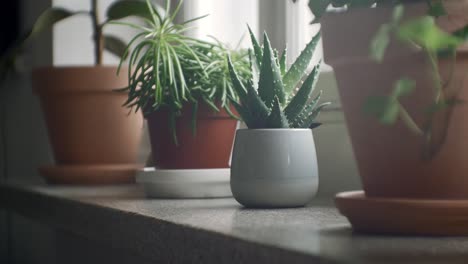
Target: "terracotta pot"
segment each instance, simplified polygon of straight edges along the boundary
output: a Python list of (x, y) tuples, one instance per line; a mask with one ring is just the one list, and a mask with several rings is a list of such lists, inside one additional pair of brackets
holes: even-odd
[(49, 137), (57, 164), (71, 165), (110, 164), (134, 164), (137, 160), (137, 154), (142, 133), (143, 118), (140, 113), (133, 113), (129, 114), (129, 110), (121, 106), (128, 96), (123, 93), (118, 93), (112, 90), (128, 85), (126, 73), (116, 77), (116, 67), (67, 67), (61, 68), (47, 67), (35, 70), (32, 75), (34, 91), (39, 97), (47, 125)]
[[(440, 144), (434, 144), (440, 147), (431, 159), (423, 156), (425, 143), (422, 137), (413, 133), (399, 119), (394, 126), (386, 126), (379, 123), (376, 118), (363, 113), (363, 102), (371, 95), (390, 95), (394, 82), (404, 76), (416, 80), (417, 86), (412, 95), (402, 98), (401, 103), (421, 127), (426, 120), (427, 107), (431, 105), (434, 85), (429, 64), (424, 55), (393, 39), (383, 63), (375, 63), (369, 59), (369, 49), (370, 41), (381, 24), (389, 21), (392, 9), (363, 9), (341, 14), (330, 15), (324, 18), (322, 25), (325, 61), (333, 67), (336, 75), (340, 95), (355, 155), (366, 194), (371, 197), (386, 197), (444, 199), (468, 199), (468, 104), (459, 104), (450, 110), (442, 111), (437, 115), (433, 131)], [(456, 95), (459, 99), (468, 101), (468, 54), (460, 50), (454, 70), (453, 75), (449, 75), (453, 65), (448, 61), (441, 61), (439, 67), (444, 80), (449, 81), (446, 92), (450, 95)], [(406, 9), (410, 18), (426, 12), (419, 6), (411, 6)]]
[(185, 106), (183, 110), (183, 114), (176, 119), (176, 126), (178, 145), (175, 144), (169, 124), (169, 114), (167, 110), (162, 109), (153, 113), (148, 116), (148, 124), (154, 163), (158, 168), (167, 169), (192, 169), (215, 168), (228, 168), (229, 164), (234, 137), (237, 124), (237, 120), (231, 118), (224, 109), (219, 112), (215, 112), (203, 103), (201, 103), (197, 115), (197, 125), (196, 136), (192, 134), (191, 121), (193, 109), (190, 105)]

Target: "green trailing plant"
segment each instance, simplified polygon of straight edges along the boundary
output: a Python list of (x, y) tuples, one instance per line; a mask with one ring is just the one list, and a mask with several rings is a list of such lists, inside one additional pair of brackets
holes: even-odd
[[(441, 0), (427, 0), (427, 15), (407, 21), (402, 20), (405, 9), (403, 4), (416, 1), (350, 0), (311, 0), (308, 4), (316, 19), (312, 23), (318, 22), (329, 6), (342, 7), (347, 9), (356, 7), (367, 8), (378, 7), (384, 5), (393, 7), (393, 12), (390, 22), (381, 25), (372, 40), (369, 48), (371, 60), (381, 63), (384, 59), (386, 50), (392, 38), (416, 47), (428, 58), (434, 83), (433, 102), (426, 107), (426, 120), (422, 125), (416, 122), (400, 102), (401, 98), (410, 95), (414, 90), (416, 83), (412, 80), (404, 76), (395, 82), (391, 95), (373, 96), (368, 97), (363, 107), (364, 112), (373, 116), (383, 125), (393, 125), (400, 119), (411, 131), (424, 139), (423, 154), (424, 158), (429, 159), (435, 156), (445, 141), (448, 126), (452, 107), (462, 103), (455, 95), (447, 95), (445, 89), (449, 82), (443, 82), (439, 69), (439, 59), (450, 57), (455, 64), (457, 48), (468, 41), (468, 24), (451, 34), (445, 32), (436, 25), (435, 19), (441, 16), (448, 15)], [(444, 132), (435, 138), (433, 129), (438, 112), (448, 113), (444, 121)]]
[(144, 2), (135, 0), (119, 0), (110, 5), (106, 11), (106, 16), (103, 20), (99, 15), (99, 0), (90, 0), (91, 6), (90, 10), (74, 11), (59, 7), (52, 7), (45, 10), (36, 20), (32, 28), (22, 35), (5, 53), (0, 55), (0, 81), (4, 80), (9, 72), (15, 70), (15, 63), (17, 56), (21, 54), (25, 46), (29, 44), (33, 39), (59, 22), (75, 16), (86, 15), (90, 17), (92, 22), (95, 64), (98, 65), (102, 64), (103, 51), (106, 50), (119, 57), (123, 56), (126, 47), (125, 42), (115, 35), (109, 34), (105, 34), (103, 30), (108, 25), (113, 22), (127, 17), (134, 16), (147, 20), (151, 18), (151, 15), (146, 7), (148, 5)]
[(193, 105), (192, 130), (196, 132), (196, 114), (200, 103), (205, 103), (215, 111), (220, 111), (220, 107), (235, 117), (231, 112), (229, 98), (237, 98), (230, 79), (226, 55), (230, 54), (234, 58), (233, 62), (240, 71), (241, 80), (248, 79), (249, 65), (246, 52), (240, 51), (229, 51), (225, 46), (218, 42), (213, 43), (193, 38), (185, 35), (186, 31), (190, 29), (190, 24), (196, 20), (204, 17), (200, 17), (176, 24), (175, 19), (183, 1), (179, 1), (175, 8), (171, 10), (171, 0), (166, 1), (165, 15), (160, 14), (148, 1), (147, 8), (151, 16), (147, 26), (141, 26), (134, 24), (122, 22), (116, 22), (116, 24), (126, 25), (140, 30), (127, 45), (125, 55), (129, 55), (129, 63), (128, 72), (129, 82), (128, 86), (120, 91), (128, 93), (128, 99), (124, 105), (137, 111), (142, 108), (145, 115), (161, 110), (168, 110), (170, 117), (170, 127), (175, 142), (177, 143), (175, 124), (176, 118), (181, 114), (185, 105)]
[[(254, 53), (250, 56), (252, 71), (252, 78), (245, 86), (239, 76), (239, 72), (229, 57), (229, 68), (232, 81), (239, 97), (239, 102), (234, 98), (232, 102), (242, 119), (250, 129), (271, 128), (314, 128), (321, 125), (315, 121), (321, 110), (330, 103), (319, 104), (321, 93), (312, 98), (312, 94), (320, 71), (320, 62), (316, 65), (308, 76), (306, 72), (320, 38), (320, 34), (315, 35), (288, 70), (286, 64), (286, 49), (279, 58), (278, 51), (272, 49), (268, 37), (265, 32), (263, 50), (249, 28)], [(306, 78), (295, 94), (296, 87), (305, 76)]]

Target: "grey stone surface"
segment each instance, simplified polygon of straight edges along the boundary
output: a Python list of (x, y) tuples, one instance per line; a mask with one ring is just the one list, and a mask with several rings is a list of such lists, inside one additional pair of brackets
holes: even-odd
[(24, 187), (0, 186), (0, 205), (27, 217), (54, 227), (112, 247), (128, 250), (137, 256), (160, 263), (174, 262), (181, 263), (357, 263), (468, 263), (468, 237), (402, 237), (367, 235), (353, 233), (348, 223), (331, 205), (330, 201), (315, 201), (305, 208), (272, 210), (245, 210), (232, 199), (180, 200), (144, 200), (141, 191), (135, 187), (113, 187), (99, 188), (71, 187)]

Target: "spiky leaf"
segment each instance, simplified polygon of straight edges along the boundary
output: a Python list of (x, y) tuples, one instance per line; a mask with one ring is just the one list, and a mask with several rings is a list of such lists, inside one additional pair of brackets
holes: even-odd
[(301, 127), (303, 122), (313, 111), (318, 104), (322, 95), (323, 91), (320, 91), (318, 95), (309, 103), (305, 106), (303, 110), (293, 119), (290, 121), (292, 127)]
[(313, 129), (318, 127), (322, 125), (322, 123), (314, 122), (309, 126), (309, 129)]
[(255, 123), (255, 127), (253, 128), (261, 128), (265, 126), (266, 120), (268, 117), (270, 113), (269, 109), (262, 100), (258, 94), (253, 88), (252, 85), (248, 85), (248, 89), (247, 98), (248, 98), (247, 103), (248, 108), (253, 117)]
[(288, 105), (284, 110), (285, 114), (289, 120), (294, 120), (297, 116), (304, 108), (306, 104), (309, 99), (314, 88), (319, 75), (320, 67), (320, 63), (314, 67), (312, 73), (308, 77), (297, 93)]
[(231, 81), (236, 91), (236, 92), (240, 99), (242, 103), (246, 103), (247, 101), (247, 93), (246, 89), (240, 80), (240, 79), (234, 68), (231, 58), (228, 55), (228, 67), (231, 79)]
[(312, 113), (301, 123), (302, 128), (309, 128), (314, 124), (316, 119), (321, 112), (323, 108), (331, 104), (330, 102), (327, 102), (320, 105), (312, 111)]
[(279, 100), (276, 96), (274, 100), (271, 113), (268, 118), (266, 122), (266, 127), (269, 128), (289, 128), (289, 123), (287, 118), (281, 108)]
[(248, 28), (255, 56), (256, 60), (255, 60), (258, 67), (259, 68), (261, 67), (261, 63), (263, 55), (262, 49), (259, 43), (249, 25)]
[(248, 108), (245, 107), (241, 105), (231, 98), (231, 103), (235, 108), (238, 113), (241, 117), (242, 121), (247, 125), (247, 127), (251, 128), (255, 127), (255, 123), (254, 118), (248, 109)]
[(284, 50), (279, 61), (280, 69), (282, 77), (286, 74), (287, 70), (286, 64), (287, 58), (287, 49), (284, 49)]
[(276, 62), (276, 59), (269, 40), (267, 35), (265, 32), (264, 37), (264, 46), (263, 55), (260, 74), (260, 78), (258, 88), (258, 92), (261, 98), (269, 108), (272, 106), (275, 96), (278, 97), (280, 104), (285, 103), (286, 96), (279, 68)]
[(305, 49), (301, 53), (289, 70), (285, 75), (283, 80), (286, 93), (291, 93), (298, 83), (302, 78), (304, 76), (307, 69), (314, 54), (315, 49), (321, 37), (320, 31), (318, 32), (307, 45)]

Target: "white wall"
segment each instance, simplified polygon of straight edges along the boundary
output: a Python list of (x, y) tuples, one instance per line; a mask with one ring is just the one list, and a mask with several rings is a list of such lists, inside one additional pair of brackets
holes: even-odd
[[(55, 66), (86, 65), (90, 65), (94, 64), (94, 48), (92, 40), (92, 26), (90, 17), (86, 15), (80, 15), (70, 18), (59, 23), (54, 27), (53, 36), (53, 62)], [(63, 7), (74, 11), (89, 10), (91, 1), (75, 0), (53, 0), (53, 5)], [(112, 25), (107, 25), (103, 28), (105, 33), (111, 33), (117, 36), (121, 36), (124, 40), (128, 40), (134, 31), (124, 26)], [(117, 65), (120, 59), (106, 51), (104, 55), (104, 64), (109, 65)], [(107, 7), (115, 0), (99, 0), (99, 7), (101, 20), (105, 18), (105, 14)]]

